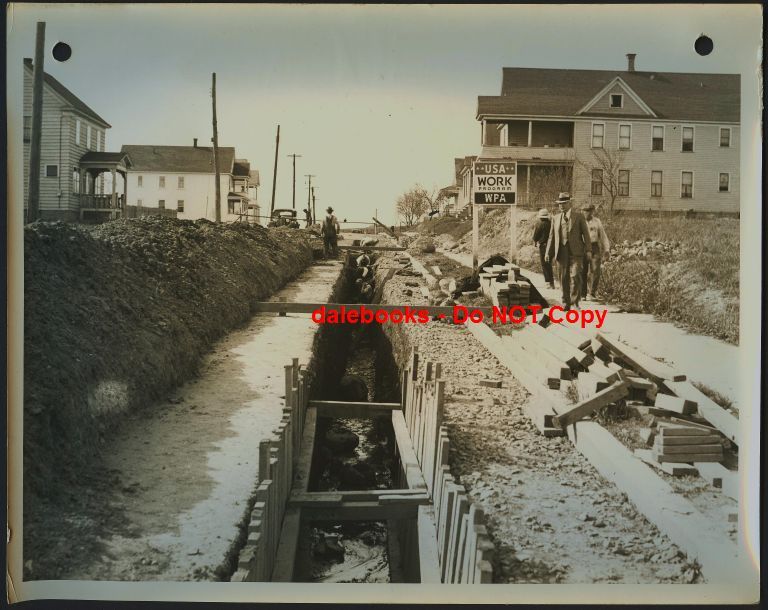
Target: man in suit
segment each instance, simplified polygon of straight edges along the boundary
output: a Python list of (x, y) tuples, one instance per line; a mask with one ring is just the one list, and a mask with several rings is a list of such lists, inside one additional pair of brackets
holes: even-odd
[(571, 209), (572, 203), (569, 193), (561, 192), (556, 202), (559, 207), (559, 213), (555, 215), (550, 231), (545, 260), (558, 262), (562, 289), (562, 299), (566, 310), (579, 306), (584, 259), (591, 260), (591, 243), (589, 229), (585, 218), (580, 212)]

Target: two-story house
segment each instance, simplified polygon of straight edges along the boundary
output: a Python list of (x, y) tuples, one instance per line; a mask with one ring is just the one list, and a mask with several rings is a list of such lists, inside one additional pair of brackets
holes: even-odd
[(477, 118), (482, 124), (482, 158), (517, 160), (518, 203), (539, 206), (551, 201), (541, 201), (541, 194), (569, 189), (579, 205), (594, 203), (625, 210), (694, 211), (739, 214), (740, 75), (736, 74), (711, 74), (635, 71), (635, 54), (627, 54), (628, 63), (626, 71), (518, 68), (504, 68), (500, 96), (479, 96)]
[[(87, 217), (112, 218), (121, 215), (124, 204), (124, 177), (130, 162), (121, 153), (105, 152), (106, 130), (111, 127), (105, 120), (51, 75), (44, 73), (42, 113), (40, 187), (40, 217), (45, 220), (60, 220), (73, 221)], [(33, 64), (31, 59), (24, 59), (23, 142), (24, 164), (24, 208), (28, 205), (31, 138), (33, 82)], [(111, 178), (109, 192), (105, 193), (105, 173)]]
[[(131, 164), (127, 179), (129, 198), (128, 204), (139, 208), (157, 208), (176, 211), (178, 219), (215, 219), (215, 176), (212, 147), (199, 146), (195, 137), (192, 146), (138, 145), (124, 145), (121, 151), (129, 157)], [(223, 146), (218, 148), (219, 158), (221, 208), (221, 221), (249, 220), (255, 221), (258, 214), (258, 207), (255, 202), (258, 173), (251, 170), (249, 161), (242, 159), (236, 159), (234, 147)]]

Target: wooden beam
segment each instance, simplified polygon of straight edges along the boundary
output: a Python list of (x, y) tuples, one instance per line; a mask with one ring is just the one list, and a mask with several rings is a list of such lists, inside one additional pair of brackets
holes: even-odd
[(386, 503), (372, 502), (351, 502), (336, 506), (320, 506), (310, 505), (302, 506), (302, 518), (307, 520), (328, 521), (385, 521), (395, 519), (417, 519), (419, 504), (426, 504), (430, 501), (426, 495), (419, 503), (412, 498), (404, 496), (393, 496), (391, 501)]
[(683, 382), (667, 381), (663, 384), (676, 395), (694, 402), (698, 408), (698, 413), (719, 430), (724, 436), (738, 445), (740, 444), (740, 428), (739, 419), (705, 395), (690, 382)]
[(713, 529), (709, 520), (697, 510), (691, 502), (679, 494), (634, 456), (606, 430), (594, 422), (581, 422), (575, 435), (573, 428), (569, 428), (569, 436), (578, 450), (586, 456), (602, 476), (615, 483), (620, 490), (626, 493), (639, 511), (643, 514), (676, 544), (688, 554), (689, 560), (697, 559), (702, 567), (702, 572), (709, 583), (732, 583), (743, 582), (745, 565), (738, 555), (738, 547), (724, 535)]
[(553, 418), (553, 423), (560, 428), (564, 428), (598, 409), (610, 404), (627, 395), (628, 391), (628, 383), (624, 381), (620, 381), (599, 392), (590, 398), (579, 403), (567, 412), (560, 414)]
[(621, 358), (645, 376), (650, 378), (659, 385), (667, 380), (672, 381), (684, 381), (686, 376), (676, 371), (670, 366), (660, 362), (619, 340), (602, 332), (598, 332), (596, 336), (597, 340), (611, 350), (619, 354)]
[(422, 472), (412, 443), (408, 431), (406, 422), (402, 411), (391, 411), (393, 429), (395, 434), (395, 439), (399, 457), (406, 477), (407, 484), (410, 489), (426, 489), (426, 483)]
[[(259, 313), (312, 313), (323, 307), (327, 310), (335, 310), (340, 313), (343, 306), (345, 314), (351, 311), (358, 312), (363, 308), (373, 312), (380, 310), (390, 312), (396, 310), (403, 312), (407, 308), (413, 312), (426, 311), (430, 318), (443, 316), (447, 319), (453, 320), (454, 306), (403, 305), (384, 304), (366, 305), (358, 303), (345, 303), (277, 302), (270, 301), (253, 303), (253, 311)], [(482, 311), (485, 317), (493, 316), (493, 308), (484, 305), (470, 308)]]
[(309, 400), (309, 406), (317, 409), (317, 417), (324, 417), (349, 418), (369, 418), (383, 416), (389, 416), (391, 411), (401, 409), (400, 403), (379, 403), (359, 402), (331, 401)]
[(354, 246), (344, 244), (346, 245), (339, 245), (337, 246), (339, 250), (354, 251), (360, 250), (363, 251), (405, 251), (407, 247), (399, 246), (366, 246), (362, 245)]
[(419, 506), (417, 519), (418, 535), (420, 575), (420, 583), (436, 584), (440, 584), (441, 580), (436, 529), (434, 508), (431, 506)]
[(657, 393), (654, 403), (655, 407), (681, 414), (691, 414), (696, 412), (696, 403), (679, 397), (661, 393)]
[(295, 506), (338, 506), (346, 503), (365, 502), (385, 502), (393, 498), (398, 501), (405, 497), (413, 499), (417, 504), (421, 504), (426, 494), (424, 490), (414, 489), (386, 489), (382, 490), (303, 492), (293, 492), (290, 497), (290, 503)]

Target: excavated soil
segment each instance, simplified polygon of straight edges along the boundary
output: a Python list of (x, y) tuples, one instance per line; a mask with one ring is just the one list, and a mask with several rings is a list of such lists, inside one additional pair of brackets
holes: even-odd
[[(160, 459), (168, 459), (174, 445), (151, 435), (148, 420), (187, 417), (195, 405), (164, 403), (175, 387), (196, 373), (202, 355), (228, 331), (250, 319), (252, 303), (262, 300), (300, 272), (311, 262), (312, 253), (303, 231), (271, 230), (242, 224), (218, 225), (205, 221), (185, 221), (154, 217), (110, 222), (97, 226), (39, 223), (25, 227), (24, 410), (24, 527), (25, 578), (56, 577), (73, 557), (94, 552), (78, 532), (87, 533), (92, 523), (67, 521), (63, 515), (92, 514), (105, 532), (122, 530), (119, 509), (104, 499), (105, 490), (113, 490), (129, 502), (139, 483), (116, 476), (114, 467), (104, 461), (123, 426)], [(214, 417), (206, 422), (203, 404), (197, 413), (205, 430), (198, 439), (179, 439), (183, 443), (199, 443), (202, 450), (208, 442), (227, 434)], [(49, 533), (68, 529), (75, 532), (76, 543), (50, 544)], [(149, 404), (163, 408), (163, 414), (143, 411)]]
[[(698, 568), (664, 535), (641, 515), (623, 493), (603, 478), (565, 438), (543, 438), (521, 409), (528, 392), (509, 374), (508, 370), (483, 348), (465, 328), (445, 322), (422, 324), (386, 324), (382, 327), (392, 343), (396, 360), (403, 365), (412, 347), (419, 349), (421, 366), (429, 360), (441, 363), (445, 385), (445, 418), (452, 441), (449, 459), (451, 471), (467, 489), (472, 499), (483, 507), (490, 536), (495, 545), (494, 582), (507, 583), (688, 583), (700, 580)], [(405, 282), (414, 280), (413, 276), (395, 274), (385, 285), (383, 301), (389, 304), (425, 305), (426, 299), (416, 289), (409, 292)], [(480, 379), (502, 380), (502, 389), (480, 386)], [(382, 256), (379, 273), (385, 272), (387, 263)], [(395, 267), (394, 256), (386, 259)]]

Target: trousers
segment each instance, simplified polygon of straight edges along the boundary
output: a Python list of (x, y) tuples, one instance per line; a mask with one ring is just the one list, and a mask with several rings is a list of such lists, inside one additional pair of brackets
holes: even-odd
[(584, 257), (571, 255), (570, 250), (567, 245), (559, 247), (558, 256), (558, 263), (562, 293), (562, 300), (565, 307), (578, 306), (581, 297), (581, 293)]
[(539, 248), (540, 262), (545, 280), (548, 284), (552, 284), (554, 281), (554, 277), (552, 263), (545, 260), (546, 255), (547, 243), (545, 242), (541, 244), (540, 243)]
[(331, 256), (335, 257), (338, 256), (337, 239), (337, 235), (330, 235), (326, 234), (323, 236), (324, 252), (325, 256)]
[(593, 242), (592, 247), (592, 255), (591, 260), (587, 261), (585, 257), (581, 287), (581, 298), (586, 298), (588, 291), (591, 295), (596, 296), (601, 273), (601, 268), (602, 258), (599, 245)]

